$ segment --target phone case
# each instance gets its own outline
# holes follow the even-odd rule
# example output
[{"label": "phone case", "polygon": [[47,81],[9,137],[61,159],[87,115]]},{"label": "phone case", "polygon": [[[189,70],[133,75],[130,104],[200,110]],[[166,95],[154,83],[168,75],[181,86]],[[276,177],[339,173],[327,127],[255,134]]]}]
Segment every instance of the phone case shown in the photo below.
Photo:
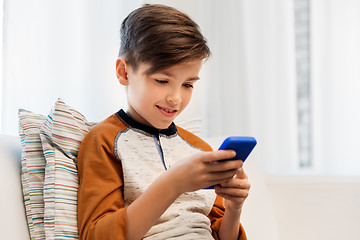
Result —
[{"label": "phone case", "polygon": [[245,161],[257,143],[256,139],[252,137],[237,136],[233,136],[225,139],[221,146],[220,145],[219,150],[233,150],[237,153],[235,157],[230,159],[225,159],[228,160],[235,160],[240,159],[243,161]]},{"label": "phone case", "polygon": [[[236,156],[234,158],[221,160],[222,161],[232,160],[236,160],[240,159],[243,161],[245,161],[257,143],[256,139],[252,137],[237,136],[233,136],[225,139],[219,148],[219,150],[233,150],[236,152]],[[207,188],[205,189],[213,189],[214,187],[215,186],[211,186]]]}]

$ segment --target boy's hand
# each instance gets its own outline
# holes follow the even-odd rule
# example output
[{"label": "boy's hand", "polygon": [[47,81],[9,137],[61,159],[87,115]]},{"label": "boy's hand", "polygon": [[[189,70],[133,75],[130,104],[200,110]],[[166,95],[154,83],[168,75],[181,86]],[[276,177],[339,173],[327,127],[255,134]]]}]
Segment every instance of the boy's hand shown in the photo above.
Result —
[{"label": "boy's hand", "polygon": [[178,190],[180,194],[184,192],[190,192],[205,188],[214,185],[231,181],[236,173],[241,167],[243,163],[241,160],[231,161],[218,161],[221,160],[231,158],[235,156],[235,152],[231,150],[219,150],[221,151],[207,152],[202,152],[191,156],[186,159],[179,161],[174,165],[169,168],[167,173],[172,175],[171,176],[173,183]]},{"label": "boy's hand", "polygon": [[237,171],[237,172],[234,178],[228,181],[215,186],[215,190],[216,194],[217,194],[225,199],[225,209],[229,209],[229,210],[237,212],[241,211],[243,204],[249,193],[250,185],[248,178],[244,171],[242,167]]}]

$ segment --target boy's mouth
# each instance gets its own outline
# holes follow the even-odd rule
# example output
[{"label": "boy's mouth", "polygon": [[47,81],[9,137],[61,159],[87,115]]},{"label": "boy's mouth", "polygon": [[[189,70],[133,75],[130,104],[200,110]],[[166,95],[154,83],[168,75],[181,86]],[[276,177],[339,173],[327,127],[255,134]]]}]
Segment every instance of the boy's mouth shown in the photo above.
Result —
[{"label": "boy's mouth", "polygon": [[166,109],[166,108],[156,105],[157,108],[165,112],[170,114],[175,113],[178,111],[176,110]]},{"label": "boy's mouth", "polygon": [[156,106],[159,110],[162,115],[166,117],[173,118],[176,116],[178,110],[170,109],[158,106],[157,104]]}]

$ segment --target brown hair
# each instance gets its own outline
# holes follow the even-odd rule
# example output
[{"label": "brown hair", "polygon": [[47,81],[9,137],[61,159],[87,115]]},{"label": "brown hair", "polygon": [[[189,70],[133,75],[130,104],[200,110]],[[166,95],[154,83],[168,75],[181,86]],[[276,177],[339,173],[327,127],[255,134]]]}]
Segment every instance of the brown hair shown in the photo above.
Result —
[{"label": "brown hair", "polygon": [[120,31],[121,39],[121,44],[119,57],[124,57],[129,64],[136,71],[139,63],[148,63],[152,66],[146,74],[150,74],[182,62],[200,59],[199,60],[208,58],[211,54],[208,46],[206,40],[201,33],[198,25],[185,14],[171,7],[158,4],[151,5],[147,4],[133,11],[123,20]]}]

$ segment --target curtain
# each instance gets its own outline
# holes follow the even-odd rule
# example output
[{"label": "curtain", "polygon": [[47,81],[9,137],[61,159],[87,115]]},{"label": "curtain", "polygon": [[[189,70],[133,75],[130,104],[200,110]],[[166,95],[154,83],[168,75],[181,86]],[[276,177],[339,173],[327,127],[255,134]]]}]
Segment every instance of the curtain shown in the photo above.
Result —
[{"label": "curtain", "polygon": [[[178,121],[192,120],[201,127],[201,136],[207,138],[224,138],[230,135],[252,135],[259,141],[250,160],[256,161],[261,169],[268,173],[299,173],[298,149],[297,100],[295,58],[294,7],[292,1],[284,0],[234,0],[218,1],[214,0],[152,1],[83,0],[47,1],[4,0],[4,37],[1,126],[2,134],[17,135],[17,108],[23,108],[46,115],[58,97],[84,114],[89,121],[100,121],[119,109],[127,107],[124,89],[117,82],[115,71],[115,61],[118,56],[120,23],[129,12],[144,3],[161,3],[176,7],[188,14],[198,23],[209,44],[213,54],[203,67],[190,104]],[[318,0],[311,2],[311,53],[313,117],[313,139],[314,167],[308,171],[315,173],[360,173],[360,163],[357,159],[360,133],[359,90],[360,30],[358,26],[360,13],[360,2],[351,0]]]},{"label": "curtain", "polygon": [[312,2],[312,43],[313,61],[312,65],[313,71],[314,125],[314,137],[315,169],[320,172],[335,174],[343,174],[360,175],[359,149],[360,143],[359,137],[360,133],[360,67],[360,2],[352,0],[318,0]]},{"label": "curtain", "polygon": [[91,121],[100,121],[121,107],[126,107],[125,93],[117,82],[115,71],[115,62],[118,55],[120,39],[119,32],[121,22],[129,12],[141,5],[143,1],[126,1],[110,0],[106,1],[94,0],[69,0],[57,1],[39,0],[35,1],[17,0],[5,0],[4,17],[4,58],[2,120],[1,133],[6,134],[17,135],[17,110],[21,108],[47,115],[58,97],[62,99],[68,104],[81,112]]},{"label": "curtain", "polygon": [[251,135],[257,138],[259,144],[253,154],[260,166],[268,171],[289,171],[296,162],[296,151],[295,103],[293,41],[292,6],[290,1],[284,0],[264,1],[260,0],[246,1],[229,0],[225,1],[205,0],[165,1],[102,1],[98,0],[60,1],[38,0],[40,1],[6,0],[5,5],[4,68],[4,87],[2,119],[2,133],[17,135],[17,108],[23,108],[46,115],[57,98],[61,97],[66,103],[83,113],[89,121],[99,121],[121,108],[127,108],[124,89],[117,82],[115,71],[115,62],[118,53],[120,23],[129,12],[144,3],[161,3],[173,6],[187,13],[197,22],[208,41],[213,54],[203,67],[192,101],[179,120],[200,119],[202,128],[201,136],[223,138],[229,135]]},{"label": "curtain", "polygon": [[292,1],[279,0],[273,1],[258,1],[228,1],[229,5],[225,5],[221,2],[213,2],[207,20],[210,24],[205,25],[214,53],[213,58],[206,67],[206,93],[209,104],[205,105],[205,118],[208,122],[205,132],[211,136],[244,135],[252,135],[258,140],[258,144],[252,155],[254,161],[258,162],[260,168],[269,173],[285,173],[294,172],[297,166],[297,149],[296,102],[294,40],[293,7]]}]

